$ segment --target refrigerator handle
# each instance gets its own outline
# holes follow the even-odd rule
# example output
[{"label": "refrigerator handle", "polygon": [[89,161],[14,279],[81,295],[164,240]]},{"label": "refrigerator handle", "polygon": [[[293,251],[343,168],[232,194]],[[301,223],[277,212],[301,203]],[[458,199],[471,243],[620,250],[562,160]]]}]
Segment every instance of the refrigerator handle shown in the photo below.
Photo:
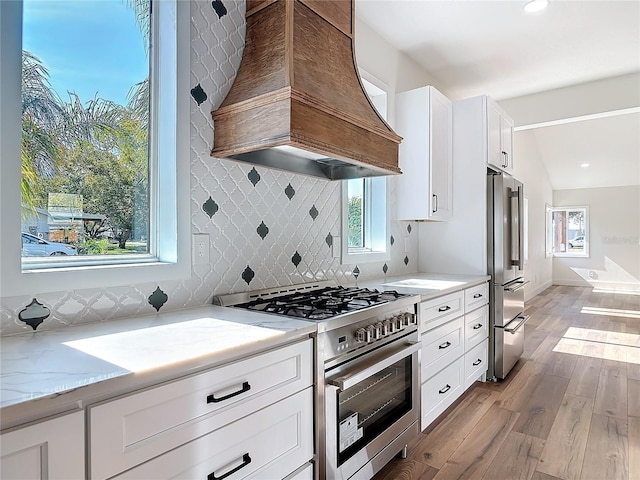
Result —
[{"label": "refrigerator handle", "polygon": [[[512,209],[511,214],[511,227],[512,249],[512,257],[511,264],[517,266],[519,270],[524,270],[524,253],[523,230],[522,220],[524,216],[524,202],[522,185],[518,185],[517,191],[511,191],[511,205]],[[514,200],[516,204],[514,209]]]}]

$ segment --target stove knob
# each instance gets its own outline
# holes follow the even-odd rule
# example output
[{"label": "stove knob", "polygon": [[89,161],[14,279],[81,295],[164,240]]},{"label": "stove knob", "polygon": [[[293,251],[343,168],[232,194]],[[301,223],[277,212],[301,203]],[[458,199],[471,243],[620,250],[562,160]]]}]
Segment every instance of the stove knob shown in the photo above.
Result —
[{"label": "stove knob", "polygon": [[387,334],[391,334],[395,332],[395,324],[392,318],[384,321],[384,323]]},{"label": "stove knob", "polygon": [[413,313],[409,313],[407,314],[410,318],[410,324],[415,325],[417,325],[417,316]]},{"label": "stove knob", "polygon": [[382,338],[385,334],[384,333],[384,328],[383,323],[379,322],[374,325],[374,330],[373,337],[374,339],[378,339]]},{"label": "stove knob", "polygon": [[408,326],[415,323],[414,316],[413,314],[409,313],[405,313],[404,316],[404,325],[407,326]]},{"label": "stove knob", "polygon": [[385,320],[382,324],[382,335],[385,336],[390,335],[388,334],[392,333],[391,326],[392,328],[392,322],[388,321],[390,320]]},{"label": "stove knob", "polygon": [[369,325],[365,330],[366,330],[365,336],[366,340],[367,343],[372,342],[375,337],[375,329],[373,325]]},{"label": "stove knob", "polygon": [[399,315],[395,317],[394,318],[394,322],[396,329],[396,331],[402,330],[404,327],[404,319],[403,315]]},{"label": "stove knob", "polygon": [[366,332],[364,328],[358,328],[355,333],[355,338],[357,343],[360,343],[367,342],[366,337]]}]

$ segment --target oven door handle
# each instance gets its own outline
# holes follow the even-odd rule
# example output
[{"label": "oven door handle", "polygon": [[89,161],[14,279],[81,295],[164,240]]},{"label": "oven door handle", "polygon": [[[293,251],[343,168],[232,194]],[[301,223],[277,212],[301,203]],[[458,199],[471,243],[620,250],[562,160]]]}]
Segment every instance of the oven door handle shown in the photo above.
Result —
[{"label": "oven door handle", "polygon": [[406,345],[401,349],[387,355],[382,359],[377,358],[360,365],[361,367],[342,376],[328,379],[327,383],[336,387],[343,391],[364,380],[381,370],[418,351],[421,347],[421,342],[412,342]]}]

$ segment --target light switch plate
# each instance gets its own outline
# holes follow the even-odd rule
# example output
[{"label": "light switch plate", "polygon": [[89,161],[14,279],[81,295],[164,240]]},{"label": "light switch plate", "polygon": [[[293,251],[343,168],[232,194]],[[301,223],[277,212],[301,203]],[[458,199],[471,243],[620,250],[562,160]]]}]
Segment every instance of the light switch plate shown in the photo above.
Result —
[{"label": "light switch plate", "polygon": [[210,245],[209,234],[205,233],[200,233],[196,234],[193,234],[192,249],[192,263],[195,265],[209,264],[210,260]]}]

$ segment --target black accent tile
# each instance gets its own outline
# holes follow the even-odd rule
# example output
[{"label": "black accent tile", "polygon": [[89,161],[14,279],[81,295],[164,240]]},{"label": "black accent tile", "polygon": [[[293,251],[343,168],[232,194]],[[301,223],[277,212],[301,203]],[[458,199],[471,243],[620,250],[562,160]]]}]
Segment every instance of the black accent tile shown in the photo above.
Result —
[{"label": "black accent tile", "polygon": [[330,249],[333,245],[333,237],[331,233],[329,233],[325,239],[325,241],[327,244]]},{"label": "black accent tile", "polygon": [[360,273],[359,267],[356,265],[352,272],[352,273],[356,280],[357,280],[358,277]]},{"label": "black accent tile", "polygon": [[202,207],[204,212],[211,218],[219,209],[219,207],[215,201],[214,201],[210,196],[206,202],[205,201]]},{"label": "black accent tile", "polygon": [[244,281],[249,285],[252,280],[255,276],[255,274],[248,264],[241,276]]},{"label": "black accent tile", "polygon": [[318,211],[314,204],[309,211],[309,214],[314,221],[317,217],[319,212]]},{"label": "black accent tile", "polygon": [[227,14],[228,12],[225,6],[221,0],[213,0],[212,2],[212,6],[218,16],[218,18],[221,18]]},{"label": "black accent tile", "polygon": [[44,320],[50,316],[50,309],[38,302],[36,298],[33,298],[30,304],[25,307],[24,309],[19,312],[18,317],[21,321],[25,322],[35,330]]},{"label": "black accent tile", "polygon": [[197,85],[197,86],[191,89],[191,95],[197,103],[199,107],[204,101],[206,101],[208,97],[206,93],[202,88],[200,84]]},{"label": "black accent tile", "polygon": [[390,237],[390,243],[391,247],[393,244],[394,246],[395,240],[393,236],[392,234]]},{"label": "black accent tile", "polygon": [[407,232],[410,234],[412,230],[411,224],[408,224],[407,227]]},{"label": "black accent tile", "polygon": [[404,260],[404,264],[407,265],[408,265],[409,261],[408,256],[405,256]]},{"label": "black accent tile", "polygon": [[297,268],[300,263],[302,259],[302,258],[298,252],[296,251],[294,255],[293,255],[291,259],[293,264],[294,264]]},{"label": "black accent tile", "polygon": [[388,273],[388,269],[389,269],[387,264],[385,263],[382,268],[384,274],[386,275],[387,271]]},{"label": "black accent tile", "polygon": [[294,188],[292,187],[290,183],[287,186],[284,191],[289,200],[291,200],[295,194],[296,193]]},{"label": "black accent tile", "polygon": [[168,296],[165,292],[161,290],[159,285],[154,292],[148,297],[148,303],[154,307],[158,312],[162,306],[168,301]]},{"label": "black accent tile", "polygon": [[248,178],[254,186],[260,181],[261,177],[257,171],[254,166],[249,172],[247,176]]},{"label": "black accent tile", "polygon": [[257,228],[257,230],[256,230],[259,236],[264,240],[264,238],[268,235],[269,231],[268,227],[263,223],[265,222],[261,222],[261,223]]}]

